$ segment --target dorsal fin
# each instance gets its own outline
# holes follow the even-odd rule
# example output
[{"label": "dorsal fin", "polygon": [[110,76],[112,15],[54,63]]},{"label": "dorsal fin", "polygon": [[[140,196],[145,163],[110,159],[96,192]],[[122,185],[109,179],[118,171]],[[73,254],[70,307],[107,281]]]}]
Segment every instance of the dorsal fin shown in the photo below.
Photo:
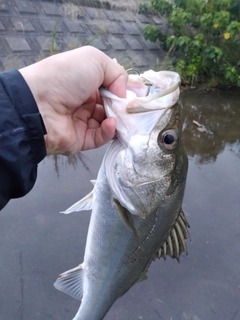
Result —
[{"label": "dorsal fin", "polygon": [[67,294],[68,294],[74,298],[81,301],[83,293],[83,287],[82,283],[83,273],[83,264],[80,265],[61,274],[59,276],[54,285],[55,288]]},{"label": "dorsal fin", "polygon": [[147,278],[147,272],[145,271],[143,272],[142,272],[137,282],[137,283],[141,282],[145,280],[147,280],[148,276]]},{"label": "dorsal fin", "polygon": [[168,255],[173,258],[176,258],[179,262],[179,258],[182,252],[188,253],[187,247],[185,239],[191,239],[190,237],[189,230],[188,232],[189,225],[182,210],[181,210],[177,219],[166,240],[155,254],[154,259],[163,257],[165,260],[167,255]]}]

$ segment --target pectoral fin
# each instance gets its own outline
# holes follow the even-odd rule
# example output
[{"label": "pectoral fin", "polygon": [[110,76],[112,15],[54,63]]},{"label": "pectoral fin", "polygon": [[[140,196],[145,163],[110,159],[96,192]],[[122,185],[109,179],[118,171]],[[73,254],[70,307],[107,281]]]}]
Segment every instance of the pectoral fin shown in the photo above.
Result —
[{"label": "pectoral fin", "polygon": [[182,210],[181,210],[173,228],[171,230],[167,238],[167,239],[161,246],[157,252],[154,258],[159,258],[163,257],[165,259],[168,254],[171,258],[176,258],[179,262],[179,258],[182,252],[188,253],[187,247],[185,239],[191,238],[188,230],[189,226],[189,225]]},{"label": "pectoral fin", "polygon": [[137,242],[140,246],[140,242],[138,234],[136,228],[135,228],[133,220],[132,215],[125,207],[123,207],[117,199],[113,199],[114,202],[117,207],[118,210],[123,221],[127,226],[129,228],[132,230],[135,236]]},{"label": "pectoral fin", "polygon": [[55,288],[71,296],[76,299],[81,301],[83,293],[83,288],[82,282],[83,274],[83,264],[80,265],[61,274],[59,276],[54,285]]}]

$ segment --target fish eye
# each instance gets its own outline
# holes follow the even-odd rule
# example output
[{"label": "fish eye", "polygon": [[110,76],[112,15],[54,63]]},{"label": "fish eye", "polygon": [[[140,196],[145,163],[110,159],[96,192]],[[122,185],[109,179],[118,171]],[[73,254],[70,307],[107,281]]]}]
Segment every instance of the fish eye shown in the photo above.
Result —
[{"label": "fish eye", "polygon": [[177,131],[173,129],[170,129],[165,131],[161,133],[160,134],[158,140],[159,144],[165,148],[167,150],[172,150],[177,145],[178,141],[178,135]]}]

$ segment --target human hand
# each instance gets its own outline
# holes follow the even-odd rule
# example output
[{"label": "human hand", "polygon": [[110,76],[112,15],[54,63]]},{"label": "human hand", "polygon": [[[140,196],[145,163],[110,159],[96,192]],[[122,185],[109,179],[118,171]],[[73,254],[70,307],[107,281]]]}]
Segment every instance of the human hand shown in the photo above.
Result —
[{"label": "human hand", "polygon": [[19,70],[30,88],[37,104],[45,125],[47,132],[45,139],[48,154],[57,154],[72,155],[80,151],[99,147],[111,140],[115,134],[116,119],[112,118],[105,119],[105,112],[101,102],[98,89],[101,85],[107,87],[109,91],[120,97],[124,98],[126,94],[127,73],[120,65],[102,52],[90,46],[86,46],[73,50],[55,55]]}]

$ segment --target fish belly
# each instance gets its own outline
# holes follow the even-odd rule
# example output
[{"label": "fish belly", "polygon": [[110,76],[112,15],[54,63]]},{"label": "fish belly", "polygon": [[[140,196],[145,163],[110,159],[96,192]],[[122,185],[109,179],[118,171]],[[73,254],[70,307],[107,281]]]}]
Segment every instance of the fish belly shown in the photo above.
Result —
[{"label": "fish belly", "polygon": [[107,182],[103,164],[99,172],[97,181],[94,191],[95,196],[89,228],[83,266],[83,296],[81,305],[74,319],[75,320],[102,320],[106,314],[116,300],[124,294],[137,282],[145,278],[147,270],[156,252],[167,238],[170,229],[172,228],[181,208],[182,199],[184,188],[177,188],[170,197],[166,197],[159,206],[149,215],[147,219],[143,219],[135,215],[132,218],[134,226],[137,232],[137,237],[129,226],[123,220],[114,201],[114,198]]}]

